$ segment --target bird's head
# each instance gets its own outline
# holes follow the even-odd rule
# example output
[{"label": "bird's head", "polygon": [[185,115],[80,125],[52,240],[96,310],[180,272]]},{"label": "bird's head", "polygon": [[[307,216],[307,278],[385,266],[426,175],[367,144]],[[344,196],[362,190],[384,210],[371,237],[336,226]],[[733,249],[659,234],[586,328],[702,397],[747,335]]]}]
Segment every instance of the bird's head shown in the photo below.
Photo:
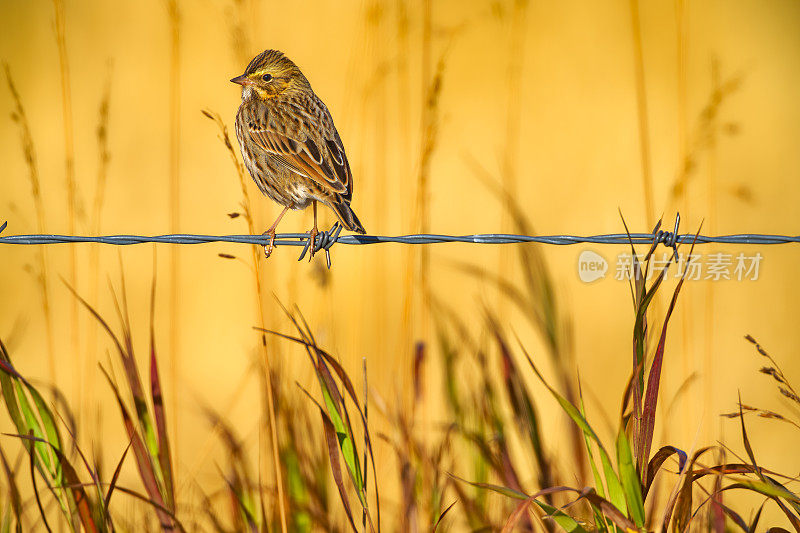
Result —
[{"label": "bird's head", "polygon": [[281,52],[276,50],[266,50],[252,59],[243,74],[230,80],[231,82],[243,85],[243,98],[254,95],[262,100],[265,100],[296,91],[300,91],[310,88],[310,84],[297,66]]}]

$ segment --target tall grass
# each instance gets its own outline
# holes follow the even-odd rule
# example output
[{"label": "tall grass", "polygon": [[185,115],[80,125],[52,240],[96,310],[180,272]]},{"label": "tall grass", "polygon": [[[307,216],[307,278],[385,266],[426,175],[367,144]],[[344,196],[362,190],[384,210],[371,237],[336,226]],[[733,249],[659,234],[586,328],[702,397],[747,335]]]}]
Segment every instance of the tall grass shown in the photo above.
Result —
[{"label": "tall grass", "polygon": [[[700,191],[692,188],[702,163],[707,165],[705,188],[706,205],[703,210],[708,216],[710,233],[714,233],[714,220],[717,215],[715,197],[725,189],[718,186],[714,178],[716,146],[725,138],[735,135],[738,131],[737,123],[724,120],[723,110],[725,106],[741,87],[743,76],[736,74],[722,78],[718,61],[712,59],[711,90],[697,118],[690,135],[686,135],[684,119],[679,124],[679,139],[681,146],[676,175],[672,184],[668,201],[669,208],[680,206],[690,212]],[[695,325],[698,321],[691,322],[685,313],[683,317],[684,343],[684,376],[695,366],[691,362],[694,350],[687,339],[696,335]],[[714,287],[710,284],[705,287],[703,302],[705,308],[702,319],[703,331],[710,331],[714,321]],[[705,335],[703,346],[703,375],[710,376],[713,362],[713,341],[710,335]],[[748,188],[733,186],[726,191],[746,200],[752,199]],[[707,402],[713,397],[715,384],[706,380],[703,389],[703,401]],[[690,403],[688,409],[694,409],[694,403]]]},{"label": "tall grass", "polygon": [[[425,0],[422,5],[422,41],[421,50],[422,80],[419,160],[413,199],[411,209],[413,227],[420,233],[428,233],[430,229],[430,170],[432,159],[439,141],[440,101],[446,63],[446,51],[442,52],[435,66],[433,65],[432,16],[432,1]],[[430,293],[430,255],[426,246],[407,250],[403,297],[403,321],[405,334],[402,338],[413,339],[412,313],[417,319],[416,323],[422,326],[422,336],[428,336],[426,329],[429,323],[427,298]]]},{"label": "tall grass", "polygon": [[[572,322],[568,310],[563,308],[557,298],[553,277],[547,266],[541,245],[517,247],[518,262],[523,282],[516,284],[501,274],[497,275],[483,268],[467,265],[461,267],[467,272],[479,279],[489,280],[503,297],[517,307],[543,340],[561,386],[567,399],[574,404],[579,399],[572,378],[574,360]],[[526,216],[522,205],[515,196],[474,160],[468,159],[468,163],[476,177],[496,196],[507,212],[516,233],[535,236],[536,231]],[[579,477],[583,478],[585,474],[584,448],[580,431],[573,427],[570,440]],[[503,306],[499,306],[498,312],[502,313]]]},{"label": "tall grass", "polygon": [[[40,519],[48,532],[52,530],[47,520],[58,519],[61,529],[66,525],[71,531],[115,531],[115,520],[108,509],[114,492],[122,492],[146,504],[152,509],[164,531],[186,531],[175,516],[174,470],[172,464],[166,418],[153,331],[154,302],[151,306],[149,390],[143,387],[135,355],[131,323],[127,310],[127,300],[123,283],[121,300],[115,298],[119,320],[122,324],[122,335],[118,336],[98,312],[76,294],[76,299],[96,318],[112,340],[124,372],[124,388],[112,376],[109,370],[102,369],[117,401],[129,444],[122,454],[110,481],[101,477],[97,458],[90,462],[79,446],[73,417],[69,411],[62,413],[49,406],[35,387],[15,370],[5,347],[0,342],[0,383],[5,407],[18,432],[14,436],[20,440],[30,459],[31,486],[38,510],[38,518],[29,523],[20,506],[12,505],[13,514],[3,516],[8,531],[14,522],[18,531]],[[132,449],[145,493],[116,484],[129,449]],[[47,512],[36,482],[37,473],[57,505],[56,514]],[[71,446],[61,437],[61,427],[69,433]],[[6,469],[9,484],[16,485],[14,473]],[[155,299],[155,282],[150,299]]]},{"label": "tall grass", "polygon": [[[100,235],[108,181],[111,152],[109,142],[109,131],[112,81],[111,76],[111,64],[109,61],[109,69],[104,91],[98,109],[98,118],[95,132],[98,156],[96,177],[91,214],[89,221],[93,234]],[[99,247],[93,247],[89,250],[88,273],[88,297],[90,301],[96,301],[99,295],[100,273],[100,252]],[[94,361],[90,356],[85,359],[84,372],[87,394],[85,405],[89,406],[94,405],[95,380],[93,379]],[[86,347],[86,353],[91,354],[96,353],[98,332],[95,323],[89,323],[87,328]]]},{"label": "tall grass", "polygon": [[[27,116],[19,93],[15,85],[8,64],[4,65],[7,83],[14,103],[14,111],[11,118],[19,127],[23,153],[28,172],[36,220],[36,228],[38,233],[45,234],[45,210],[35,145]],[[42,310],[46,331],[49,379],[52,384],[57,383],[56,355],[54,343],[52,310],[51,309],[47,254],[46,247],[42,247],[37,251],[38,267],[36,278],[40,288],[42,303]]]},{"label": "tall grass", "polygon": [[649,118],[645,80],[642,35],[638,0],[630,0],[630,9],[632,28],[635,81],[636,85],[637,114],[639,134],[639,140],[641,160],[641,170],[644,200],[643,206],[645,210],[645,220],[648,226],[652,226],[655,213],[650,141]]},{"label": "tall grass", "polygon": [[[58,53],[62,112],[64,150],[64,164],[68,228],[69,234],[75,234],[77,222],[78,199],[75,172],[74,131],[72,112],[71,82],[66,40],[66,24],[63,0],[53,0],[55,19],[55,35]],[[83,398],[82,375],[82,364],[79,348],[79,320],[77,303],[72,301],[71,312],[71,344],[73,351],[76,355],[74,359],[74,399],[79,402]],[[77,286],[77,251],[74,247],[69,250],[69,281],[73,286]]]},{"label": "tall grass", "polygon": [[[748,437],[743,414],[751,413],[800,426],[792,416],[739,404],[740,431],[747,458],[728,461],[716,446],[687,450],[654,440],[662,369],[674,364],[666,332],[683,283],[678,281],[660,328],[649,321],[656,294],[664,287],[666,267],[645,282],[655,244],[641,263],[635,262],[633,284],[632,362],[612,442],[602,439],[577,384],[573,402],[541,371],[541,357],[531,353],[509,331],[510,325],[490,309],[483,308],[484,326],[478,331],[466,327],[467,310],[454,311],[445,300],[431,294],[429,311],[434,319],[436,344],[419,343],[411,366],[407,369],[413,402],[392,402],[378,390],[365,397],[339,358],[318,344],[312,327],[298,311],[285,311],[294,331],[260,330],[301,348],[316,377],[316,391],[292,383],[275,368],[260,367],[275,387],[264,389],[275,410],[281,482],[286,485],[286,528],[292,531],[376,531],[393,526],[404,531],[439,530],[521,530],[612,531],[625,530],[724,531],[724,527],[753,531],[760,521],[761,509],[746,521],[747,509],[734,509],[724,496],[733,489],[763,496],[779,508],[790,524],[800,527],[800,499],[786,485],[791,478],[760,465]],[[155,340],[155,283],[151,291],[149,369],[143,381],[135,352],[137,320],[129,315],[124,283],[114,296],[119,333],[87,302],[75,296],[106,332],[117,362],[103,367],[118,412],[128,449],[120,450],[113,474],[108,476],[78,446],[72,419],[86,413],[71,413],[65,401],[49,405],[35,386],[15,370],[10,353],[0,344],[0,382],[5,407],[16,429],[15,438],[28,462],[29,482],[23,482],[18,462],[7,459],[8,441],[0,448],[6,478],[2,518],[7,530],[59,524],[71,530],[112,531],[125,522],[123,508],[136,507],[133,529],[274,531],[281,521],[277,486],[261,480],[239,428],[232,426],[228,417],[210,407],[202,408],[222,442],[226,458],[218,473],[218,489],[207,482],[194,493],[176,490],[170,419],[174,408],[165,401]],[[583,456],[561,454],[554,443],[565,439],[543,426],[540,413],[549,406],[531,392],[530,379],[537,378],[579,431]],[[758,353],[769,361],[761,371],[775,382],[781,395],[798,405],[798,394],[775,360],[756,344]],[[441,424],[420,423],[419,413],[435,402],[444,402],[448,414]],[[125,461],[134,461],[139,480],[136,485],[118,483]],[[380,447],[396,456],[396,469],[374,463]],[[501,288],[518,305],[525,292],[512,284]],[[426,381],[427,367],[442,365],[442,382]],[[383,494],[393,482],[400,486],[399,501]],[[375,412],[389,431],[374,435]],[[526,307],[535,323],[541,307]],[[591,474],[580,474],[582,461],[587,461]]]},{"label": "tall grass", "polygon": [[[169,25],[170,46],[169,67],[169,195],[170,233],[178,233],[181,215],[180,164],[181,114],[180,110],[181,102],[181,16],[178,0],[166,0],[166,7]],[[170,351],[171,357],[170,366],[171,386],[174,404],[178,390],[179,377],[181,370],[181,353],[180,338],[177,333],[180,327],[179,305],[180,289],[180,254],[179,247],[171,247],[170,252],[170,270],[171,274],[170,293]],[[173,417],[174,431],[177,437],[179,423],[178,416]],[[178,445],[177,439],[175,443],[176,449]]]},{"label": "tall grass", "polygon": [[[528,0],[511,0],[507,15],[510,24],[508,41],[506,74],[507,84],[507,97],[505,117],[505,135],[501,157],[501,176],[504,189],[510,193],[510,197],[516,198],[519,191],[518,182],[520,178],[519,157],[521,123],[523,115],[522,78],[525,54],[527,19],[529,4]],[[499,251],[499,276],[507,277],[511,274],[510,269],[512,262],[511,250],[502,246]],[[500,230],[504,231],[511,226],[508,207],[501,210]],[[502,315],[506,299],[500,299],[497,304]]]},{"label": "tall grass", "polygon": [[[272,367],[266,342],[262,342],[260,348],[262,353],[265,382],[267,410],[275,478],[278,497],[277,500],[281,522],[282,531],[286,531],[286,513],[284,505],[284,491],[280,458],[275,405],[274,404],[275,391],[272,378]],[[219,115],[209,110],[204,110],[203,114],[217,125],[219,132],[219,137],[223,143],[234,167],[241,188],[243,216],[250,234],[257,234],[254,222],[249,191],[244,167],[236,155],[232,142],[225,123]],[[262,329],[266,329],[266,318],[262,296],[262,272],[260,260],[260,248],[254,244],[251,248],[251,261],[258,314],[258,323]]]}]

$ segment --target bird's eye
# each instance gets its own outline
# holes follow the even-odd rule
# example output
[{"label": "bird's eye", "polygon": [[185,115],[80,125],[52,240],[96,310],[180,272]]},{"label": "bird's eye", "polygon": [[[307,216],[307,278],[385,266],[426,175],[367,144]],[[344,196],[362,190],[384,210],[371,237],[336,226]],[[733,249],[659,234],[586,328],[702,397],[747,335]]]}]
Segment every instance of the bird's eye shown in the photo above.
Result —
[{"label": "bird's eye", "polygon": [[262,80],[265,82],[271,82],[273,78],[274,77],[270,74],[269,73],[262,75]]}]

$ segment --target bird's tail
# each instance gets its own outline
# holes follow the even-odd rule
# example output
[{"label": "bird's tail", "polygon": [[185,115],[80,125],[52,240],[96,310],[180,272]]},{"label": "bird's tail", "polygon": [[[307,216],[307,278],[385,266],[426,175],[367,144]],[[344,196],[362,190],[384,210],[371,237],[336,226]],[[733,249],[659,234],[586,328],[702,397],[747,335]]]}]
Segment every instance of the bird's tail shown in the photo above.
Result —
[{"label": "bird's tail", "polygon": [[347,202],[341,199],[338,201],[332,201],[329,205],[334,211],[340,221],[346,229],[362,234],[366,234],[366,231],[355,213]]}]

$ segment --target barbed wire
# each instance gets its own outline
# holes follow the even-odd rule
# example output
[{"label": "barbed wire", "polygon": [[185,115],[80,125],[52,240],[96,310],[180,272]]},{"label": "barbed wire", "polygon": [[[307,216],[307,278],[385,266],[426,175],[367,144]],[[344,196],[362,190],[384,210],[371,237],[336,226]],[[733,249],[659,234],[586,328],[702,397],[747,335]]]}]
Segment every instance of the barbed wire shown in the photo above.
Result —
[{"label": "barbed wire", "polygon": [[[612,244],[662,244],[671,248],[683,243],[705,244],[709,243],[759,245],[800,243],[800,236],[765,234],[738,234],[714,236],[677,233],[680,218],[678,214],[673,232],[660,230],[658,225],[652,233],[619,233],[588,236],[568,235],[529,235],[494,233],[462,235],[427,234],[415,234],[396,236],[372,235],[341,235],[342,228],[338,221],[329,231],[322,231],[317,235],[314,245],[314,251],[325,251],[330,265],[329,250],[334,244],[355,245],[382,244],[387,243],[420,244],[458,243],[491,244],[533,243],[556,245],[593,244],[603,245]],[[78,243],[94,243],[114,245],[131,245],[147,243],[180,244],[235,243],[267,246],[270,242],[269,235],[218,235],[172,234],[153,236],[128,235],[78,236],[47,234],[0,236],[0,244],[31,245]],[[304,259],[310,244],[310,235],[306,233],[280,233],[275,235],[274,246],[303,246],[299,260]],[[4,230],[7,224],[3,223],[0,232]]]}]

